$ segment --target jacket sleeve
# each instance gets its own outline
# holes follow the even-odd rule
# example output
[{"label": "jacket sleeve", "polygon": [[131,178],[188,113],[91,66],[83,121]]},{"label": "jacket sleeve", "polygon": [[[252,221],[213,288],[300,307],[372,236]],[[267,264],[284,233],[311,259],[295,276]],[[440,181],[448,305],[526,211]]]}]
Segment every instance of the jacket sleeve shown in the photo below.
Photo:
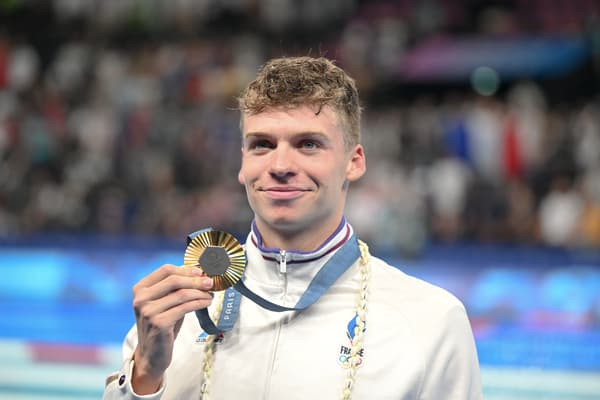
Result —
[{"label": "jacket sleeve", "polygon": [[123,343],[122,354],[122,365],[120,370],[113,373],[106,378],[103,400],[157,400],[161,399],[165,386],[164,382],[156,393],[148,395],[139,395],[134,392],[131,383],[131,379],[134,362],[132,358],[135,349],[137,345],[137,331],[134,325],[127,335]]},{"label": "jacket sleeve", "polygon": [[431,343],[432,347],[428,351],[425,374],[422,385],[420,399],[475,400],[483,399],[478,358],[471,327],[466,313],[461,303],[449,309],[447,313],[438,321],[436,340]]}]

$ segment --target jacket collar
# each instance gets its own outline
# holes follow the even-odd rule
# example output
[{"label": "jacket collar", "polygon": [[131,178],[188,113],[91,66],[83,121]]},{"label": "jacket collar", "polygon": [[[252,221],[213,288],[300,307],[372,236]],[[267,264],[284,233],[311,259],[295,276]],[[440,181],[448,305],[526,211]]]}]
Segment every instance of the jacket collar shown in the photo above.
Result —
[{"label": "jacket collar", "polygon": [[284,252],[280,249],[274,248],[268,248],[263,246],[262,238],[254,220],[252,224],[252,229],[250,233],[249,238],[254,246],[258,249],[260,253],[265,260],[280,262],[283,254],[285,254],[287,264],[305,263],[315,261],[333,252],[339,248],[352,236],[353,232],[351,225],[347,223],[346,219],[343,217],[340,223],[334,232],[316,249],[312,251],[306,252],[291,249]]}]

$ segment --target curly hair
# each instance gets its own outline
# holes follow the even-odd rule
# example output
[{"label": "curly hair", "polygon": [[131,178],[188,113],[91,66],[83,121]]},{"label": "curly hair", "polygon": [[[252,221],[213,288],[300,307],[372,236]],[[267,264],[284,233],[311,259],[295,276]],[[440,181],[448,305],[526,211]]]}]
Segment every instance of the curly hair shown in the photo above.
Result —
[{"label": "curly hair", "polygon": [[346,133],[344,137],[345,147],[349,149],[360,142],[360,123],[361,109],[355,81],[331,61],[323,57],[316,58],[310,57],[286,57],[269,60],[260,70],[255,80],[249,84],[238,99],[239,109],[244,113],[251,114],[258,114],[268,109],[280,107],[291,108],[307,105],[318,107],[317,115],[324,106],[330,106],[337,114]]}]

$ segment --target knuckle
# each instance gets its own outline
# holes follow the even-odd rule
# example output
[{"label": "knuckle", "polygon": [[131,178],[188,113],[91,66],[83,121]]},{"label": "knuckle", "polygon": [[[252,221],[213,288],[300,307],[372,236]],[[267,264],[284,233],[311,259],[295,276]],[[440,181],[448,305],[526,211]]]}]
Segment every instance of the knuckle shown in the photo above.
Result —
[{"label": "knuckle", "polygon": [[178,281],[178,277],[174,275],[171,275],[166,278],[162,282],[168,290],[170,292],[177,290],[179,284]]},{"label": "knuckle", "polygon": [[193,302],[206,299],[206,292],[203,292],[196,289],[182,289],[176,294],[178,295],[178,299],[180,303],[181,304],[189,302]]},{"label": "knuckle", "polygon": [[170,264],[164,264],[158,269],[163,272],[168,272],[166,273],[170,272],[171,268],[170,269]]},{"label": "knuckle", "polygon": [[134,296],[135,297],[143,288],[142,284],[139,282],[132,287],[132,293]]},{"label": "knuckle", "polygon": [[191,295],[188,290],[183,289],[179,289],[181,290],[178,290],[174,293],[175,299],[178,304],[181,304],[187,302],[190,298]]},{"label": "knuckle", "polygon": [[138,311],[142,311],[143,306],[145,303],[143,300],[136,296],[134,298],[132,303],[134,310]]},{"label": "knuckle", "polygon": [[150,308],[148,305],[142,305],[139,307],[134,309],[136,316],[141,319],[145,322],[147,323],[152,321],[152,320],[155,316],[152,315]]},{"label": "knuckle", "polygon": [[175,272],[175,270],[177,267],[171,264],[163,264],[159,269],[163,272],[169,274],[171,274]]},{"label": "knuckle", "polygon": [[182,288],[185,286],[185,281],[184,277],[177,275],[171,275],[165,279],[165,282],[170,289],[174,290]]}]

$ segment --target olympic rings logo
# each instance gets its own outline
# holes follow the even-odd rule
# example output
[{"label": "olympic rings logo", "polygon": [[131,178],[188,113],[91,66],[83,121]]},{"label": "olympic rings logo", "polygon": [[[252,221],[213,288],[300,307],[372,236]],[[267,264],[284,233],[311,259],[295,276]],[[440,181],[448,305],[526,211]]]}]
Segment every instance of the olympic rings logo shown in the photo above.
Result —
[{"label": "olympic rings logo", "polygon": [[[345,368],[349,368],[350,367],[351,357],[350,355],[342,354],[340,354],[338,360],[341,366]],[[361,357],[357,357],[357,362],[356,366],[360,366],[362,364],[363,360]]]}]

